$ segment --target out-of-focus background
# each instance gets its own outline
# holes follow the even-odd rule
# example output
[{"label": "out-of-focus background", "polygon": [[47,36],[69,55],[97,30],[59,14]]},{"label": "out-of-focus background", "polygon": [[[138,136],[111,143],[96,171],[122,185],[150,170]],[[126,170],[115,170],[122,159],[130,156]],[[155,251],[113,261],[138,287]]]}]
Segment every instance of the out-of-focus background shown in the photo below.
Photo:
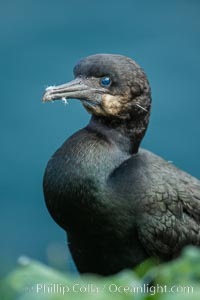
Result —
[{"label": "out-of-focus background", "polygon": [[41,98],[45,88],[49,85],[60,84],[72,79],[73,75],[72,70],[74,65],[80,58],[96,53],[117,53],[132,57],[143,67],[148,75],[152,87],[153,107],[149,129],[143,143],[144,147],[156,153],[200,179],[200,164],[199,160],[200,144],[200,120],[199,116],[200,106],[199,88],[200,70],[200,2],[196,0],[170,0],[166,1],[152,0],[96,1],[66,0],[17,0],[0,0],[0,90],[1,100],[0,121],[1,139],[0,156],[1,160],[0,173],[0,275],[4,274],[14,267],[19,256],[24,255],[40,260],[59,269],[74,272],[75,268],[66,249],[66,239],[64,231],[56,225],[49,215],[44,203],[42,188],[42,179],[46,164],[52,154],[71,134],[87,124],[89,116],[78,101],[72,100],[68,106],[58,103],[41,104]]}]

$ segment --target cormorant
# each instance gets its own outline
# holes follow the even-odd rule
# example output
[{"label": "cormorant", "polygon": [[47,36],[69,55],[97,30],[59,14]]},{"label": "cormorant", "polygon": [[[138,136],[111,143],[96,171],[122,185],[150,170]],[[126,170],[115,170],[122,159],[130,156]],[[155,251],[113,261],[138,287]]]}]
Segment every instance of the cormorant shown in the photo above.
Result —
[{"label": "cormorant", "polygon": [[80,99],[83,105],[92,116],[88,125],[68,138],[52,157],[48,163],[44,177],[44,194],[48,210],[55,221],[67,232],[69,245],[72,255],[78,269],[82,273],[97,273],[103,275],[113,274],[125,268],[132,268],[150,256],[157,256],[164,260],[169,260],[178,255],[183,246],[189,244],[200,245],[200,181],[177,168],[173,165],[152,153],[139,147],[148,125],[151,106],[151,92],[147,78],[143,70],[131,59],[122,55],[102,54],[97,54],[85,58],[79,61],[74,68],[75,79],[66,84],[47,88],[43,98],[44,102],[60,99],[73,98]]}]

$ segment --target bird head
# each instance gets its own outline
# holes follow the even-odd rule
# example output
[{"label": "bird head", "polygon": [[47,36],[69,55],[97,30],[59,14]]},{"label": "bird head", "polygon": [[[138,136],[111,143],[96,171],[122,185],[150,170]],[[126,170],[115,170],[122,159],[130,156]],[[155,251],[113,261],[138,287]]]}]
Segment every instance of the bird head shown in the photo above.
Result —
[{"label": "bird head", "polygon": [[128,120],[149,117],[151,102],[151,95],[149,83],[143,70],[131,59],[122,55],[104,54],[95,54],[87,57],[79,61],[74,68],[74,73],[75,79],[65,84],[54,86],[47,88],[43,97],[43,102],[52,101],[62,99],[75,98],[80,100],[88,112],[96,116],[121,120]]}]

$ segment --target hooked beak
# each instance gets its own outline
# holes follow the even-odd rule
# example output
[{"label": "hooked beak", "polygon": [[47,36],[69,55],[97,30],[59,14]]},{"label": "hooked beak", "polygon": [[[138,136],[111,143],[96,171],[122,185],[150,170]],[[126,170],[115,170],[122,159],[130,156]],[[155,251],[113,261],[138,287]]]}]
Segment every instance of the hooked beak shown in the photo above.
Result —
[{"label": "hooked beak", "polygon": [[56,86],[51,86],[47,88],[43,96],[42,100],[43,102],[47,102],[62,99],[74,98],[82,100],[92,100],[93,97],[94,99],[94,94],[97,90],[93,88],[92,88],[85,83],[83,79],[79,78],[77,78],[67,83]]}]

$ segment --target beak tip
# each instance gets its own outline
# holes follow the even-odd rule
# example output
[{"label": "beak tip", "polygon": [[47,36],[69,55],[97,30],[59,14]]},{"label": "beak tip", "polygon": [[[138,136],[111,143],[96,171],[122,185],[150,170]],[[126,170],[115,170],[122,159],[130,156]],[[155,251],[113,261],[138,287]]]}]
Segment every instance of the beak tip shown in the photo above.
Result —
[{"label": "beak tip", "polygon": [[49,90],[46,90],[42,97],[42,101],[43,103],[51,101],[53,101],[53,97],[51,93],[51,92],[50,88]]},{"label": "beak tip", "polygon": [[42,98],[42,102],[44,103],[48,101],[47,93],[45,92]]},{"label": "beak tip", "polygon": [[48,86],[45,90],[45,91],[42,97],[42,101],[43,103],[48,102],[54,100],[52,98],[52,94],[51,94],[53,90],[55,87],[56,86]]}]

